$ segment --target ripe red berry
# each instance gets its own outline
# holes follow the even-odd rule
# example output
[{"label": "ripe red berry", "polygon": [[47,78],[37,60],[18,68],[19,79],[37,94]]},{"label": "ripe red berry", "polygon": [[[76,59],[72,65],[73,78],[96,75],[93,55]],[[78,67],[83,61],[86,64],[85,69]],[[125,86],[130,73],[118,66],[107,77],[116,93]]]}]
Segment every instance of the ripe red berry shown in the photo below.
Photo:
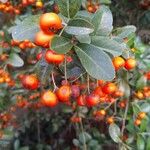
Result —
[{"label": "ripe red berry", "polygon": [[102,91],[106,94],[111,94],[116,91],[117,88],[115,84],[113,83],[107,83],[102,87]]},{"label": "ripe red berry", "polygon": [[64,56],[63,54],[57,54],[55,53],[51,50],[47,50],[45,54],[45,60],[49,63],[59,64],[63,62],[65,57]]},{"label": "ripe red berry", "polygon": [[49,90],[50,91],[46,91],[42,94],[41,99],[42,104],[49,107],[53,107],[57,105],[58,101],[56,94],[52,92]]},{"label": "ripe red berry", "polygon": [[91,95],[87,96],[86,101],[87,106],[91,107],[94,106],[95,106],[99,103],[100,99],[99,95],[95,94],[91,93],[93,94],[89,94]]},{"label": "ripe red berry", "polygon": [[127,70],[131,70],[135,68],[136,64],[136,60],[134,58],[130,58],[125,61],[125,66],[124,66]]},{"label": "ripe red berry", "polygon": [[70,101],[69,100],[71,96],[71,87],[67,85],[64,85],[62,86],[58,89],[56,93],[59,100],[59,101],[64,102]]},{"label": "ripe red berry", "polygon": [[24,88],[31,90],[33,90],[37,89],[39,85],[39,81],[36,75],[26,75],[24,76],[23,76],[22,80],[22,84]]}]

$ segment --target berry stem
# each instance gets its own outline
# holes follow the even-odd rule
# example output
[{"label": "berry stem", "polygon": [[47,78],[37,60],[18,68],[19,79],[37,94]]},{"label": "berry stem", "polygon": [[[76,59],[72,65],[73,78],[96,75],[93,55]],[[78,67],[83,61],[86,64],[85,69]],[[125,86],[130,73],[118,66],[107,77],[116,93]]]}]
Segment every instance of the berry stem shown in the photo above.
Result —
[{"label": "berry stem", "polygon": [[90,93],[90,86],[89,83],[90,85],[89,81],[90,79],[89,78],[89,74],[87,74],[87,88],[89,95]]},{"label": "berry stem", "polygon": [[52,70],[51,76],[54,88],[54,92],[58,87],[56,85],[54,77],[54,72]]}]

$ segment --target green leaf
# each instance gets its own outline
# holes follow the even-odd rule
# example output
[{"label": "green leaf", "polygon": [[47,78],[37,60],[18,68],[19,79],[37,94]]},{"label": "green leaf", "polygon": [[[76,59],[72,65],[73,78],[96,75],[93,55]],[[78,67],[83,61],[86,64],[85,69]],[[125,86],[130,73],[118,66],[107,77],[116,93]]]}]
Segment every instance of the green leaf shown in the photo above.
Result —
[{"label": "green leaf", "polygon": [[73,19],[69,21],[68,25],[65,29],[65,31],[69,34],[78,36],[79,35],[86,35],[92,33],[94,30],[94,26],[88,21],[84,19],[78,18],[74,19]]},{"label": "green leaf", "polygon": [[133,107],[133,111],[136,116],[140,111],[141,113],[141,110],[138,104],[134,103],[133,102],[133,106],[131,107]]},{"label": "green leaf", "polygon": [[148,120],[146,118],[142,120],[141,123],[140,127],[140,131],[143,132],[147,129],[148,124]]},{"label": "green leaf", "polygon": [[73,18],[79,10],[81,6],[81,0],[55,0],[58,5],[59,9],[61,14],[68,18]]},{"label": "green leaf", "polygon": [[150,137],[148,137],[146,143],[146,150],[150,150]]},{"label": "green leaf", "polygon": [[85,10],[82,10],[78,11],[78,12],[75,17],[76,18],[78,18],[85,19],[91,22],[92,18],[93,18],[93,14],[92,14]]},{"label": "green leaf", "polygon": [[51,46],[50,44],[52,50],[56,51],[57,53],[64,54],[68,52],[70,50],[72,50],[70,49],[74,46],[73,45],[70,40],[70,39],[56,35],[56,37],[55,35],[51,42]]},{"label": "green leaf", "polygon": [[117,31],[117,35],[118,37],[124,39],[122,38],[127,38],[128,36],[136,31],[136,27],[132,25],[128,26],[125,26],[121,28],[116,29]]},{"label": "green leaf", "polygon": [[34,41],[35,34],[39,31],[39,17],[41,16],[37,15],[33,15],[35,16],[29,16],[25,19],[19,24],[13,27],[12,30],[12,36],[14,40],[22,41],[27,39],[31,41]]},{"label": "green leaf", "polygon": [[120,128],[115,124],[111,124],[109,127],[109,133],[111,137],[114,142],[119,143],[121,141],[119,137],[120,137],[121,133],[120,132]]},{"label": "green leaf", "polygon": [[71,79],[79,77],[80,75],[84,73],[84,70],[79,67],[76,66],[72,68],[67,68],[67,78],[73,78]]},{"label": "green leaf", "polygon": [[130,133],[134,134],[135,132],[134,124],[134,120],[132,119],[131,118],[126,126],[126,128]]},{"label": "green leaf", "polygon": [[79,141],[83,144],[85,142],[87,142],[91,140],[92,138],[90,134],[86,132],[81,132],[79,135]]},{"label": "green leaf", "polygon": [[150,111],[150,104],[148,103],[143,103],[140,108],[141,108],[141,111],[144,112],[149,113]]},{"label": "green leaf", "polygon": [[143,137],[138,135],[137,140],[137,150],[144,150],[145,148],[145,143]]},{"label": "green leaf", "polygon": [[130,95],[130,87],[128,83],[129,82],[127,82],[124,80],[120,80],[120,82],[118,84],[119,90],[123,92],[125,97],[129,97]]},{"label": "green leaf", "polygon": [[21,59],[19,55],[15,53],[11,53],[10,55],[7,63],[10,64],[15,67],[22,67],[24,64],[24,60],[23,62],[22,57]]},{"label": "green leaf", "polygon": [[48,83],[50,78],[49,79],[49,74],[50,76],[52,69],[53,71],[53,65],[49,64],[46,63],[44,59],[43,57],[38,63],[36,69],[36,74],[39,76],[37,77],[41,79],[41,84],[46,85],[44,84]]},{"label": "green leaf", "polygon": [[112,54],[114,56],[120,56],[122,53],[124,49],[124,46],[123,46],[114,40],[109,38],[110,37],[96,36],[92,36],[91,40],[92,39],[91,45],[92,44],[99,47],[100,49],[107,52]]},{"label": "green leaf", "polygon": [[73,144],[78,147],[80,144],[78,140],[77,139],[73,139]]},{"label": "green leaf", "polygon": [[14,145],[14,150],[18,150],[20,146],[20,142],[17,138],[17,140],[15,140]]},{"label": "green leaf", "polygon": [[80,43],[85,43],[90,44],[91,42],[91,37],[88,35],[79,35],[81,36],[76,36],[76,37]]},{"label": "green leaf", "polygon": [[94,139],[90,140],[90,143],[89,141],[88,146],[93,147],[93,148],[98,145],[98,141],[96,140],[92,140]]},{"label": "green leaf", "polygon": [[109,56],[100,49],[97,47],[93,45],[87,44],[78,44],[78,46],[75,46],[75,50],[81,62],[81,63],[85,69],[89,74],[90,75],[94,78],[98,79],[107,80],[109,81],[114,79],[115,75],[115,73],[113,65],[111,60]]},{"label": "green leaf", "polygon": [[141,88],[142,90],[145,85],[146,87],[147,79],[146,77],[142,75],[137,81],[136,84],[136,88],[140,90]]},{"label": "green leaf", "polygon": [[111,30],[112,32],[113,26],[113,19],[112,14],[109,8],[105,6],[102,6],[101,8],[97,10],[97,11],[94,15],[93,20],[92,18],[92,22],[95,28],[94,34],[99,35],[106,35],[110,34]]}]

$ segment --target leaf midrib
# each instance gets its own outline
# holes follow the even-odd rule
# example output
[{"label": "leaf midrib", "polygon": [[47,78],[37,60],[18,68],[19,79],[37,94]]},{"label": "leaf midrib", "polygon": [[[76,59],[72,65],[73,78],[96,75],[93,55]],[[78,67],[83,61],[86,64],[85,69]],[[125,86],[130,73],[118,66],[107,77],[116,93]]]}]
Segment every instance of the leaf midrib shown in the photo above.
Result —
[{"label": "leaf midrib", "polygon": [[[106,75],[109,79],[109,76],[107,76],[107,73],[103,70],[100,68],[99,65],[96,64],[95,61],[92,60],[94,59],[90,59],[92,58],[86,54],[80,47],[76,46],[74,46],[78,49],[79,48],[81,52],[85,54],[93,63],[94,61],[94,63],[97,67],[98,65],[98,69],[99,67],[100,69],[105,75],[106,73]],[[100,49],[100,51],[101,51],[101,50]],[[103,51],[102,50],[102,52],[103,52]]]}]

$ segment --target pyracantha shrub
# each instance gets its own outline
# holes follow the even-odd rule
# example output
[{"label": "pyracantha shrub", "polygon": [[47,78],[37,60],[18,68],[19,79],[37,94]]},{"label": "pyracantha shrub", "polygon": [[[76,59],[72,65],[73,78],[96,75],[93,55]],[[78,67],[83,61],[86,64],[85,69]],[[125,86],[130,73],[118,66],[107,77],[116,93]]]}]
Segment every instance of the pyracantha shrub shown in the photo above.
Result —
[{"label": "pyracantha shrub", "polygon": [[[23,0],[21,3],[13,2],[0,3],[0,11],[13,16],[10,23],[3,27],[0,33],[0,61],[1,65],[0,70],[0,125],[1,129],[0,136],[2,140],[8,139],[13,141],[13,146],[15,150],[27,149],[40,149],[44,150],[57,149],[91,149],[110,149],[110,147],[116,149],[149,149],[149,135],[150,85],[150,47],[143,44],[135,35],[136,27],[132,25],[117,28],[113,27],[113,17],[109,7],[102,4],[106,2],[97,1],[73,0],[37,1]],[[105,3],[110,4],[109,0]]]}]

